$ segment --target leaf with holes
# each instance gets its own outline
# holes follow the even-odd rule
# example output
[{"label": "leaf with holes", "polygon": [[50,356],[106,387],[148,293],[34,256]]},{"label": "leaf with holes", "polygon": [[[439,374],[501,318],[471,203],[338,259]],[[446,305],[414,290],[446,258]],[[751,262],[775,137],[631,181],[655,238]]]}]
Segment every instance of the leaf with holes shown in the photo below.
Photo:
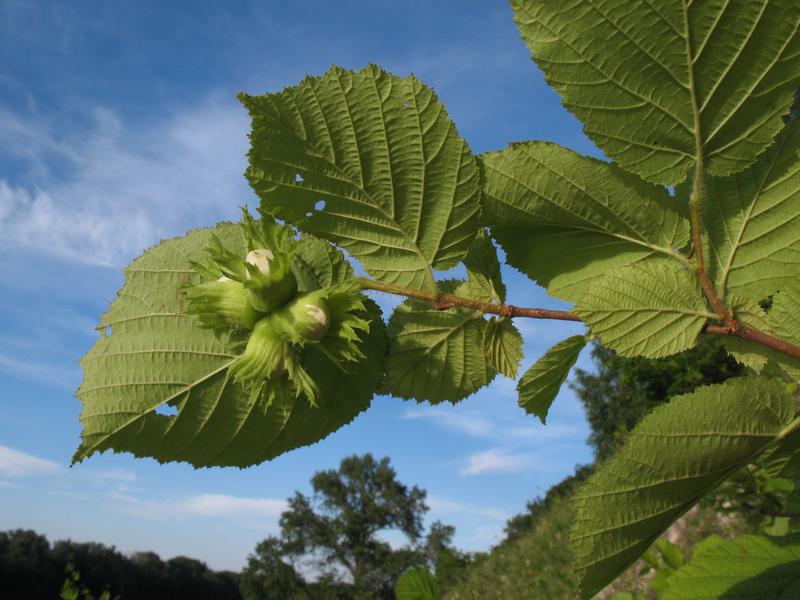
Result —
[{"label": "leaf with holes", "polygon": [[698,336],[707,320],[717,318],[708,309],[696,278],[689,270],[659,263],[645,264],[620,268],[609,272],[602,278],[595,280],[575,307],[574,312],[581,316],[592,332],[606,346],[615,350],[620,356],[631,357],[635,356],[664,357],[695,347]]},{"label": "leaf with holes", "polygon": [[581,598],[590,598],[631,564],[677,519],[700,499],[741,467],[748,464],[785,433],[795,414],[794,400],[781,382],[762,378],[742,378],[711,386],[702,387],[692,393],[675,397],[668,404],[657,407],[634,428],[617,454],[600,468],[575,495],[576,520],[572,530],[570,544],[574,550]]},{"label": "leaf with holes", "polygon": [[615,268],[644,261],[675,262],[685,260],[675,252],[689,242],[689,225],[687,219],[679,213],[676,202],[663,187],[649,184],[615,166],[581,155],[557,145],[543,142],[527,142],[512,145],[501,152],[481,156],[486,217],[492,228],[492,234],[506,252],[508,262],[547,288],[550,295],[567,300],[578,300],[592,280]]},{"label": "leaf with holes", "polygon": [[513,379],[516,377],[523,354],[523,340],[519,330],[515,327],[510,319],[491,317],[486,325],[483,343],[485,353],[492,368],[499,373]]},{"label": "leaf with holes", "polygon": [[800,83],[800,4],[794,0],[761,0],[746,2],[715,0],[694,3],[683,0],[569,0],[560,3],[536,0],[512,0],[515,18],[524,39],[549,84],[561,95],[565,106],[583,122],[586,134],[612,159],[622,167],[656,183],[676,184],[684,179],[701,153],[711,175],[725,175],[744,169],[771,144],[791,106],[793,94]]},{"label": "leaf with holes", "polygon": [[535,363],[524,374],[517,387],[519,395],[519,405],[529,414],[536,415],[545,424],[550,407],[588,340],[585,335],[576,335],[560,342],[551,348]]},{"label": "leaf with holes", "polygon": [[[490,382],[496,374],[491,366],[483,349],[486,322],[480,312],[460,307],[439,310],[427,303],[407,299],[397,308],[390,319],[388,327],[389,340],[386,392],[407,399],[427,400],[433,403],[445,401],[456,402],[468,396]],[[457,282],[444,282],[443,289],[448,292]]]},{"label": "leaf with holes", "polygon": [[771,147],[747,170],[726,178],[706,178],[707,196],[703,205],[703,224],[707,231],[708,270],[723,298],[728,294],[760,300],[780,289],[781,284],[800,275],[800,135],[795,124],[790,124]]},{"label": "leaf with holes", "polygon": [[251,146],[246,176],[268,212],[312,234],[334,241],[360,262],[377,279],[427,290],[435,289],[432,269],[449,269],[462,260],[479,227],[479,175],[476,161],[432,90],[413,77],[399,78],[371,65],[358,73],[335,67],[321,77],[309,77],[299,84],[277,93],[254,96],[239,94],[252,119]]},{"label": "leaf with holes", "polygon": [[[82,443],[75,456],[75,461],[108,449],[169,461],[185,461],[197,466],[247,466],[266,460],[297,447],[313,443],[345,424],[369,406],[374,391],[380,386],[384,367],[385,333],[377,306],[369,302],[370,333],[361,342],[365,360],[346,366],[350,370],[346,376],[325,356],[309,347],[303,365],[321,389],[317,408],[280,391],[268,406],[228,376],[228,369],[241,350],[242,340],[201,328],[195,318],[186,315],[181,288],[194,274],[189,262],[203,258],[211,235],[216,234],[227,248],[245,250],[240,226],[224,223],[215,228],[195,230],[185,236],[168,240],[148,250],[125,270],[125,284],[98,328],[104,332],[110,328],[111,333],[98,340],[82,360],[84,380],[77,393],[82,403]],[[328,254],[330,273],[318,262],[316,270],[328,273],[318,284],[345,282],[350,273],[339,264],[345,260],[339,253]],[[166,405],[178,410],[176,415],[159,414]],[[319,242],[308,239],[300,243],[313,245]]]},{"label": "leaf with holes", "polygon": [[724,540],[699,550],[690,562],[675,573],[670,579],[669,588],[663,596],[664,600],[715,600],[721,598],[735,598],[739,600],[789,600],[796,597],[800,584],[800,535],[795,534],[780,538],[752,535],[733,540]]}]

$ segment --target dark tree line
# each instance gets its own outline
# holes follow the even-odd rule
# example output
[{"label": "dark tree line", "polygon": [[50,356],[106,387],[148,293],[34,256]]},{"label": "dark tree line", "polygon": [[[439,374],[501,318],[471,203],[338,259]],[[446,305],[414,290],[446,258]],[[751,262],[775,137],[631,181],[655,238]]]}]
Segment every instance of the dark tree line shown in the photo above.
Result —
[{"label": "dark tree line", "polygon": [[171,600],[189,598],[200,600],[241,600],[236,573],[212,571],[201,561],[185,557],[177,557],[164,561],[154,552],[141,552],[127,556],[104,544],[61,541],[50,544],[46,537],[29,530],[0,531],[0,597],[18,600],[52,600],[58,598],[65,579],[67,565],[72,565],[80,574],[80,584],[97,596],[108,588],[112,596],[118,596],[123,600]]}]

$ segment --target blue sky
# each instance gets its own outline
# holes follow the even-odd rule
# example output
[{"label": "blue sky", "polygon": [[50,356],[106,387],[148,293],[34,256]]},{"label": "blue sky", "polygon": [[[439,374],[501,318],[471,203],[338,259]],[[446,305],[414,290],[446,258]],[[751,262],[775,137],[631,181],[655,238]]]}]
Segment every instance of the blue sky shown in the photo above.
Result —
[{"label": "blue sky", "polygon": [[[320,443],[250,469],[204,469],[106,454],[70,469],[67,465],[79,438],[79,404],[73,394],[82,377],[77,362],[95,339],[94,325],[122,284],[121,268],[146,247],[190,229],[237,217],[238,207],[255,199],[244,178],[248,121],[234,94],[275,91],[336,64],[357,69],[372,61],[401,76],[413,73],[434,88],[474,152],[500,149],[513,140],[551,140],[587,154],[600,155],[543,80],[514,26],[508,5],[487,0],[419,1],[116,2],[3,0],[0,4],[0,263],[0,529],[29,527],[56,539],[97,540],[126,551],[155,550],[166,558],[180,553],[205,560],[214,568],[239,569],[257,542],[275,529],[284,501],[297,490],[308,493],[311,474],[357,452],[390,457],[401,481],[428,490],[429,517],[455,524],[460,547],[483,551],[501,538],[504,521],[592,456],[584,441],[589,433],[580,405],[568,389],[562,390],[545,429],[517,407],[513,381],[502,379],[456,406],[430,406],[379,396],[366,414]],[[526,342],[525,368],[554,343],[581,330],[577,324],[519,320]],[[518,273],[505,269],[511,303],[530,306],[563,307]],[[578,366],[591,368],[586,351]]]}]

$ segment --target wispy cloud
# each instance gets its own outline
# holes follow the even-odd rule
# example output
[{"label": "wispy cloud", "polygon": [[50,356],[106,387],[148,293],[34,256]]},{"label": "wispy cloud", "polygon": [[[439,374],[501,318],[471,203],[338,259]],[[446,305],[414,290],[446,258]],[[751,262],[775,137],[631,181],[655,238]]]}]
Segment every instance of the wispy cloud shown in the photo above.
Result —
[{"label": "wispy cloud", "polygon": [[[0,180],[0,237],[4,243],[47,251],[70,259],[96,265],[119,266],[161,238],[182,234],[187,228],[213,224],[215,220],[236,215],[236,207],[245,203],[251,196],[242,174],[245,164],[247,120],[245,113],[235,102],[212,98],[194,108],[139,130],[124,123],[115,113],[103,108],[94,109],[94,122],[90,132],[71,132],[58,136],[46,125],[7,111],[3,115],[4,129],[15,146],[19,144],[33,174],[27,185],[13,185],[7,180]],[[69,165],[70,176],[54,176],[48,165],[57,160]]]},{"label": "wispy cloud", "polygon": [[500,473],[518,472],[529,469],[535,462],[534,457],[528,454],[515,453],[500,449],[494,448],[486,451],[475,453],[468,456],[465,464],[460,471],[463,476],[469,476]]},{"label": "wispy cloud", "polygon": [[444,517],[455,515],[464,516],[476,516],[485,519],[504,521],[509,518],[509,514],[504,511],[498,509],[460,502],[436,496],[429,496],[426,501],[432,513],[436,515],[440,515]]},{"label": "wispy cloud", "polygon": [[38,457],[7,446],[0,445],[0,473],[9,477],[37,477],[57,475],[63,471],[63,467],[59,463]]},{"label": "wispy cloud", "polygon": [[0,354],[0,370],[6,371],[14,375],[45,382],[67,389],[74,390],[80,380],[80,372],[79,367],[69,368],[42,362],[31,362]]},{"label": "wispy cloud", "polygon": [[278,517],[287,507],[287,501],[269,498],[240,497],[220,494],[202,494],[193,497],[182,503],[182,509],[190,514],[201,516],[224,517]]},{"label": "wispy cloud", "polygon": [[488,437],[492,434],[493,424],[483,416],[470,414],[456,407],[451,408],[436,406],[430,406],[423,409],[410,409],[406,411],[402,418],[408,420],[425,420],[430,421],[444,428],[460,432],[475,437]]}]

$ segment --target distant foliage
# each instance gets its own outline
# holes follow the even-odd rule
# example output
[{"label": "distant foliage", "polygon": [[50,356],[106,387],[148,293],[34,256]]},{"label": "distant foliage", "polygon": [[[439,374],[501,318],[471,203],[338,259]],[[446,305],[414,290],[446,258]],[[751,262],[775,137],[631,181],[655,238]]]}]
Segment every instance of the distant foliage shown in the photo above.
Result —
[{"label": "distant foliage", "polygon": [[163,600],[187,597],[202,600],[237,600],[241,598],[236,574],[212,571],[201,561],[184,557],[177,557],[164,561],[152,552],[136,553],[128,557],[109,547],[96,543],[78,543],[70,541],[58,541],[51,545],[45,537],[28,530],[0,531],[0,595],[17,600],[49,600],[60,597],[66,585],[66,593],[76,593],[78,599],[88,598],[86,592],[103,599],[106,589],[109,596],[129,600]]}]

